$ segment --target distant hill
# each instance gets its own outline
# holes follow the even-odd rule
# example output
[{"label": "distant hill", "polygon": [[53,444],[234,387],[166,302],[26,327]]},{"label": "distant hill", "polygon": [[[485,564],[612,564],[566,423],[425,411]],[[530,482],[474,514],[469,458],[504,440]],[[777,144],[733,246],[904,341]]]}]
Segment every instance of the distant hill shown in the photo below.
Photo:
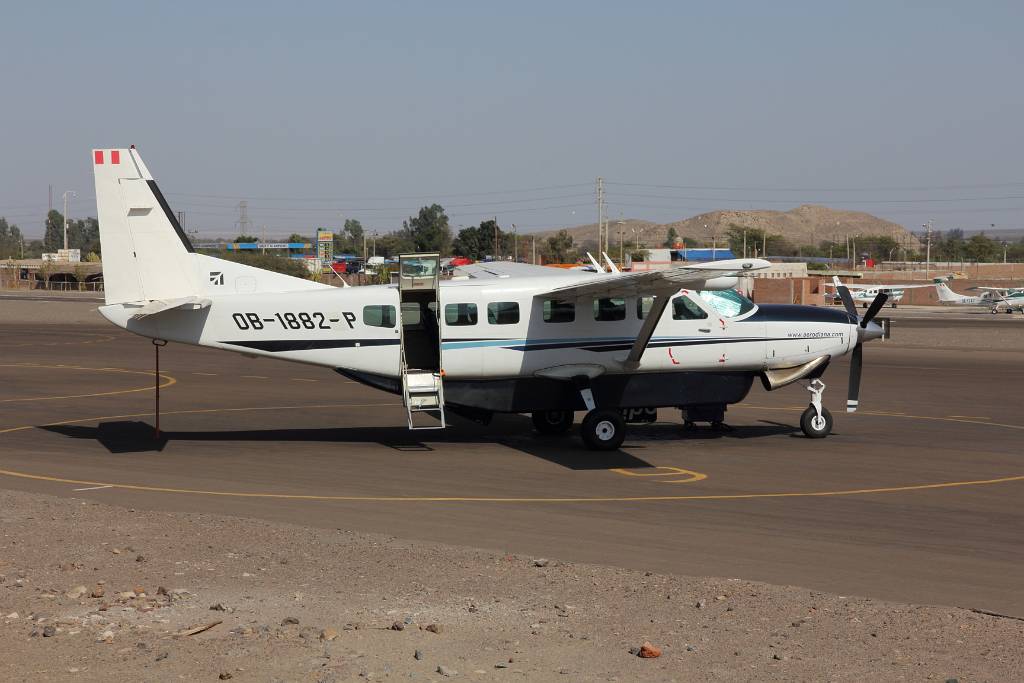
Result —
[{"label": "distant hill", "polygon": [[[829,240],[844,244],[847,235],[884,235],[900,240],[910,234],[903,226],[863,212],[839,210],[817,205],[803,205],[788,211],[758,210],[720,210],[665,224],[636,219],[624,219],[621,226],[615,219],[610,222],[611,244],[618,245],[620,227],[627,245],[635,245],[637,229],[641,231],[640,245],[652,248],[662,246],[670,227],[674,227],[680,237],[691,237],[701,244],[711,244],[711,234],[716,232],[721,240],[731,225],[765,230],[771,235],[779,235],[794,245],[814,244]],[[567,228],[577,244],[597,240],[597,224],[591,224]],[[546,237],[558,231],[551,230],[536,234]]]}]

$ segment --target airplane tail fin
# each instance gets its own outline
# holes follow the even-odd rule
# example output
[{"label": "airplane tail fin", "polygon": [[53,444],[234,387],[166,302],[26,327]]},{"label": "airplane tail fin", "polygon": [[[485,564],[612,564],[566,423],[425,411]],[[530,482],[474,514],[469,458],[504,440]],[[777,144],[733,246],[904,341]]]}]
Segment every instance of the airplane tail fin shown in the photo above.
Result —
[{"label": "airplane tail fin", "polygon": [[92,153],[103,264],[106,304],[172,299],[203,294],[191,256],[194,249],[134,146],[128,149],[94,149]]},{"label": "airplane tail fin", "polygon": [[962,297],[951,290],[948,286],[945,281],[941,279],[937,279],[935,286],[940,302],[959,302]]}]

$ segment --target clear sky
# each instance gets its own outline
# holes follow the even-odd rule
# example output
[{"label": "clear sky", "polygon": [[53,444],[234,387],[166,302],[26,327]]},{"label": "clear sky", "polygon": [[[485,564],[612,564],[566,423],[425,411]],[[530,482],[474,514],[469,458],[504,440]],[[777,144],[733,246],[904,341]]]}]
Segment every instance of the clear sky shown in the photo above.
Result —
[{"label": "clear sky", "polygon": [[136,144],[172,205],[204,236],[235,235],[238,200],[247,199],[253,225],[273,236],[338,224],[343,214],[379,231],[391,230],[425,201],[441,202],[457,227],[493,216],[523,232],[595,221],[594,178],[605,177],[610,215],[668,221],[719,208],[791,208],[807,201],[871,212],[915,229],[931,218],[937,228],[1024,228],[1024,3],[1019,2],[568,2],[163,2],[98,2],[5,2],[0,17],[0,133],[4,151],[0,174],[0,211],[30,235],[39,235],[50,183],[59,209],[63,190],[77,190],[70,215],[95,214],[89,149]]}]

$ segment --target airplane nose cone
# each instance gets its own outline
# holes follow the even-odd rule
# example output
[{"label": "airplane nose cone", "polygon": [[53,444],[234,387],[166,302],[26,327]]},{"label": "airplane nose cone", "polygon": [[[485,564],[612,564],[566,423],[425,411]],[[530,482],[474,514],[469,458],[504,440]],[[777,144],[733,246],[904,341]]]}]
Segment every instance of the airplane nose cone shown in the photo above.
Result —
[{"label": "airplane nose cone", "polygon": [[884,332],[882,327],[876,321],[869,321],[867,326],[859,329],[859,333],[860,341],[869,341],[881,338]]}]

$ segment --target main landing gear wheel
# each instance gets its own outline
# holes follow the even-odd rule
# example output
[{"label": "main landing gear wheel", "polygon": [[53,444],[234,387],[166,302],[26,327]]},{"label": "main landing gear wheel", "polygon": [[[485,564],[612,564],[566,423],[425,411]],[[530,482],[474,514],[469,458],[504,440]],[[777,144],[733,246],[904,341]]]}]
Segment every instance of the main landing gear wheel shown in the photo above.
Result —
[{"label": "main landing gear wheel", "polygon": [[550,411],[537,411],[532,413],[531,417],[534,427],[538,433],[545,435],[559,435],[565,433],[572,427],[573,423],[574,415],[572,411],[561,411],[554,410]]},{"label": "main landing gear wheel", "polygon": [[833,419],[831,414],[826,408],[822,407],[821,412],[821,416],[818,416],[815,406],[811,405],[801,414],[800,425],[801,429],[808,438],[824,438],[830,434],[833,426]]},{"label": "main landing gear wheel", "polygon": [[624,441],[626,424],[619,411],[612,409],[596,409],[588,412],[581,425],[581,436],[586,446],[592,450],[609,451],[618,449]]}]

